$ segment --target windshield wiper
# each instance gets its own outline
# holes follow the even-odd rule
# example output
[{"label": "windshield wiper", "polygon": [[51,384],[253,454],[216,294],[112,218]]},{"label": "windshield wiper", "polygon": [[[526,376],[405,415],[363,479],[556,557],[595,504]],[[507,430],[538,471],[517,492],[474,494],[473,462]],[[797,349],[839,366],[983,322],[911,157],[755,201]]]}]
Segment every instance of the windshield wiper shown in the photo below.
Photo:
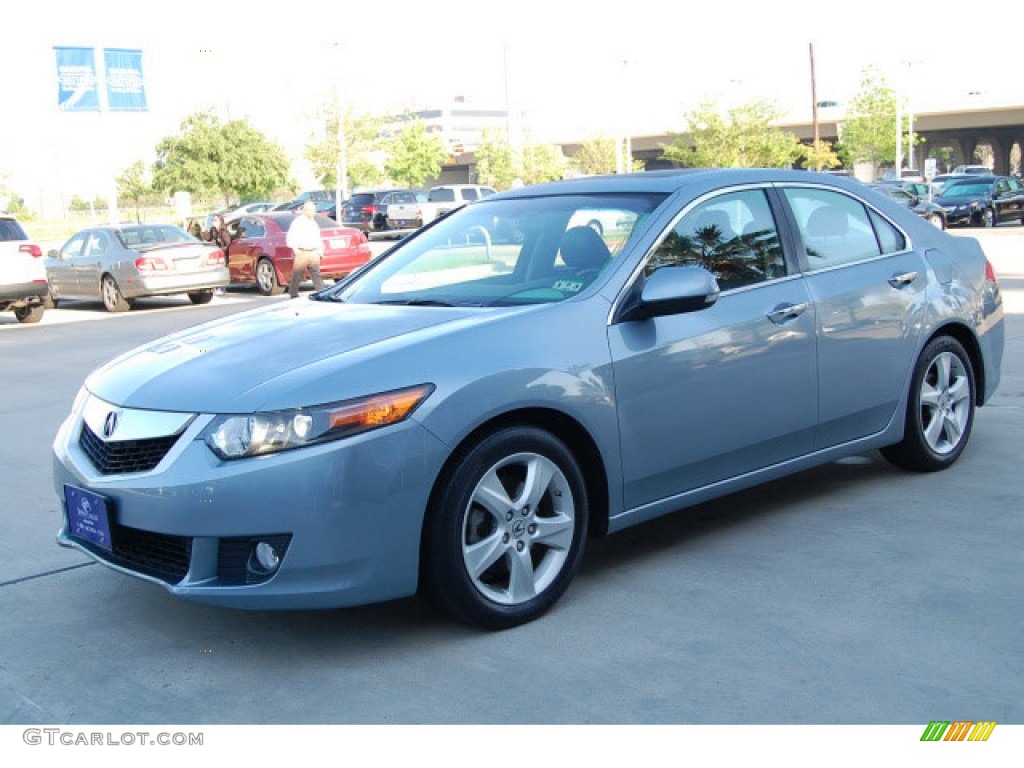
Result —
[{"label": "windshield wiper", "polygon": [[454,307],[459,305],[438,300],[426,299],[419,299],[411,298],[409,299],[401,299],[377,301],[372,303],[383,305],[420,306],[445,307]]}]

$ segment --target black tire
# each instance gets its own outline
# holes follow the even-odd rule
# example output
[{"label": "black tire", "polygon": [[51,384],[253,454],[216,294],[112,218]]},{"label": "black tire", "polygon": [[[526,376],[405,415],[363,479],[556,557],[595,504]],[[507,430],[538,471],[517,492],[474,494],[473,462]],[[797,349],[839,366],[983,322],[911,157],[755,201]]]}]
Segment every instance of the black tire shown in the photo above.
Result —
[{"label": "black tire", "polygon": [[[422,542],[420,592],[434,606],[460,620],[482,628],[497,630],[517,626],[539,617],[562,596],[580,565],[586,536],[589,510],[583,474],[570,450],[556,437],[536,427],[507,427],[480,440],[460,456],[436,487],[425,523]],[[474,570],[467,561],[480,557]]]},{"label": "black tire", "polygon": [[941,230],[946,230],[946,225],[945,220],[939,213],[934,213],[927,216],[927,221],[937,228]]},{"label": "black tire", "polygon": [[991,228],[995,226],[996,222],[996,218],[995,211],[990,208],[985,208],[981,213],[981,226],[985,228]]},{"label": "black tire", "polygon": [[188,297],[193,304],[198,305],[202,305],[210,303],[214,295],[213,289],[207,289],[205,290],[189,292]]},{"label": "black tire", "polygon": [[109,312],[118,313],[128,311],[131,306],[121,293],[116,281],[111,275],[106,275],[102,278],[101,285],[101,297],[105,307]]},{"label": "black tire", "polygon": [[976,395],[975,377],[969,356],[959,342],[949,337],[938,337],[930,342],[922,352],[915,366],[909,393],[903,440],[898,444],[882,449],[883,456],[892,463],[910,470],[926,472],[946,469],[958,459],[968,442],[974,419]]},{"label": "black tire", "polygon": [[256,269],[256,283],[258,291],[265,296],[273,296],[281,294],[284,290],[284,286],[279,283],[275,267],[269,259],[263,258],[257,262]]},{"label": "black tire", "polygon": [[28,324],[38,323],[44,315],[45,307],[43,303],[17,307],[14,310],[15,316],[19,323]]}]

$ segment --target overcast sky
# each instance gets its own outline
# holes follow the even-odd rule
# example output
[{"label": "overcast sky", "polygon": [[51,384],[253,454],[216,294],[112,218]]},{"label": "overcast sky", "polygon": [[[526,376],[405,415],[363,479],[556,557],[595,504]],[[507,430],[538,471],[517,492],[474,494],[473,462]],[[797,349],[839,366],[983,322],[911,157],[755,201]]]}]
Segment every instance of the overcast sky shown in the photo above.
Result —
[{"label": "overcast sky", "polygon": [[[725,105],[769,98],[800,119],[811,119],[809,44],[814,42],[819,99],[850,100],[866,67],[874,65],[924,109],[1024,97],[1015,43],[994,44],[995,31],[964,32],[969,19],[961,2],[897,3],[868,0],[846,4],[753,2],[749,0],[709,3],[651,1],[465,0],[258,4],[233,0],[147,4],[109,0],[22,3],[5,21],[6,42],[0,49],[5,105],[0,127],[0,173],[27,198],[56,183],[77,192],[106,189],[104,178],[140,159],[150,162],[156,141],[175,130],[184,116],[209,107],[223,117],[244,117],[299,158],[316,110],[337,87],[346,103],[368,112],[443,105],[459,95],[484,108],[510,108],[538,141],[565,141],[621,131],[647,135],[682,129],[684,113],[707,99]],[[60,114],[57,110],[55,45],[142,48],[149,110],[146,114]],[[1020,14],[990,3],[976,21],[987,29]]]}]

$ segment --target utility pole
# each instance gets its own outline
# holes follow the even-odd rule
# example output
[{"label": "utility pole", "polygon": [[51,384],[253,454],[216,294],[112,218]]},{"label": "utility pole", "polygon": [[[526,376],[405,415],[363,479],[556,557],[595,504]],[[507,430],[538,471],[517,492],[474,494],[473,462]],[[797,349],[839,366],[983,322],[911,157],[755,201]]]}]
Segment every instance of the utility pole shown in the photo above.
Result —
[{"label": "utility pole", "polygon": [[816,157],[815,166],[815,170],[821,171],[820,162],[820,140],[818,110],[818,101],[816,93],[816,82],[814,50],[813,43],[809,43],[812,103],[813,145]]}]

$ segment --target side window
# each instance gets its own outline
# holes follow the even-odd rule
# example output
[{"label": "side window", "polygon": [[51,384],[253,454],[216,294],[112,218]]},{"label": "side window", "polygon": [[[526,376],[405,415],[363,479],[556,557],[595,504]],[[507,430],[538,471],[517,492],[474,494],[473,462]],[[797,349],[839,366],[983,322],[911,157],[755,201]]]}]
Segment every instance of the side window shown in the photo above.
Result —
[{"label": "side window", "polygon": [[75,236],[65,245],[61,252],[61,258],[75,258],[81,255],[89,233],[83,233]]},{"label": "side window", "polygon": [[[809,269],[813,271],[837,266],[879,256],[882,250],[867,210],[859,201],[845,195],[827,190],[808,188],[790,188],[783,191],[791,206],[808,258]],[[902,235],[879,217],[875,217],[877,223],[888,228],[883,239],[890,239],[886,251],[902,249]],[[894,238],[899,242],[891,242]]]},{"label": "side window", "polygon": [[469,201],[474,201],[478,199],[477,191],[474,189],[465,189],[461,191],[461,199]]},{"label": "side window", "polygon": [[244,229],[244,236],[248,238],[255,238],[265,236],[265,227],[262,221],[258,219],[244,219],[241,225]]},{"label": "side window", "polygon": [[878,238],[882,253],[887,254],[899,252],[906,249],[906,242],[904,237],[901,232],[894,227],[886,220],[873,211],[870,211],[870,218]]},{"label": "side window", "polygon": [[645,268],[647,276],[664,266],[694,265],[706,268],[714,275],[723,291],[754,284],[786,275],[787,271],[777,228],[767,199],[763,190],[747,190],[718,196],[699,205],[679,220],[654,251]]},{"label": "side window", "polygon": [[85,254],[90,257],[102,255],[106,252],[109,242],[107,235],[101,232],[96,232],[91,235]]}]

